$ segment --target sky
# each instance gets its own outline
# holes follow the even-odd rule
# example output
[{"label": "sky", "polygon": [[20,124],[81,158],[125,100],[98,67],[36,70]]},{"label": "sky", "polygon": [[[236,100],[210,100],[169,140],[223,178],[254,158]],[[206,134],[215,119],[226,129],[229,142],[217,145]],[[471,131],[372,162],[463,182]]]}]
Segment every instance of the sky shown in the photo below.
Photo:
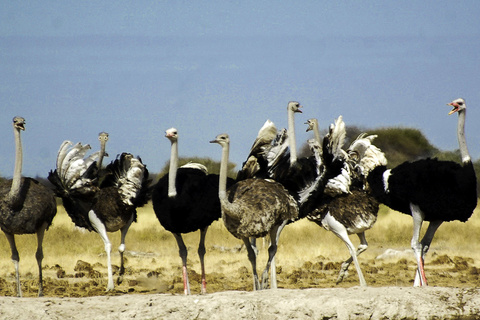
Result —
[{"label": "sky", "polygon": [[53,169],[60,144],[65,140],[92,144],[93,151],[99,149],[98,132],[105,131],[110,133],[105,164],[122,151],[140,155],[150,172],[159,172],[169,158],[170,144],[163,134],[170,126],[179,129],[179,156],[221,158],[221,148],[208,142],[218,134],[228,132],[231,140],[230,160],[240,166],[245,159],[259,129],[268,118],[280,129],[287,126],[286,108],[289,101],[300,101],[304,113],[296,115],[297,146],[312,137],[303,122],[315,116],[323,130],[341,114],[346,124],[367,128],[398,126],[419,128],[433,145],[443,150],[458,149],[456,134],[457,115],[448,116],[450,108],[445,104],[461,96],[466,99],[468,111],[466,129],[467,141],[472,159],[480,158],[480,19],[480,1],[149,1],[47,1],[0,1],[0,134],[1,138],[0,176],[12,177],[14,164],[14,142],[11,121],[15,115],[26,117],[26,129],[22,134],[24,155],[23,175],[45,177]]}]

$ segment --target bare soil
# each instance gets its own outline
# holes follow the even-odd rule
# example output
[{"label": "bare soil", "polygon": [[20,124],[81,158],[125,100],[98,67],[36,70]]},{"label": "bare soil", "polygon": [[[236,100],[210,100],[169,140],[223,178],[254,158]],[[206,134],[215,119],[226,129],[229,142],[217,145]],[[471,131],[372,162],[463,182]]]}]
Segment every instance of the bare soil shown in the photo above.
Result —
[{"label": "bare soil", "polygon": [[349,276],[339,285],[335,284],[341,261],[329,261],[321,256],[296,268],[285,269],[277,265],[278,290],[266,290],[252,293],[252,281],[250,269],[244,267],[225,273],[211,272],[207,274],[207,295],[200,295],[200,276],[193,267],[189,272],[192,295],[184,297],[180,266],[175,274],[165,268],[154,268],[156,258],[152,258],[152,269],[135,269],[128,266],[125,274],[120,280],[116,274],[115,279],[121,281],[113,292],[105,292],[106,282],[106,267],[100,264],[93,265],[79,260],[73,273],[66,273],[60,265],[44,266],[44,297],[35,299],[38,287],[35,273],[22,276],[22,282],[24,298],[15,298],[14,275],[10,274],[7,278],[0,278],[0,319],[228,319],[433,319],[480,319],[480,270],[474,265],[475,261],[468,257],[452,257],[445,255],[434,255],[427,261],[426,272],[430,286],[426,288],[412,288],[416,264],[409,259],[401,257],[363,261],[362,268],[369,287],[364,288],[358,287],[358,278],[352,264]]}]

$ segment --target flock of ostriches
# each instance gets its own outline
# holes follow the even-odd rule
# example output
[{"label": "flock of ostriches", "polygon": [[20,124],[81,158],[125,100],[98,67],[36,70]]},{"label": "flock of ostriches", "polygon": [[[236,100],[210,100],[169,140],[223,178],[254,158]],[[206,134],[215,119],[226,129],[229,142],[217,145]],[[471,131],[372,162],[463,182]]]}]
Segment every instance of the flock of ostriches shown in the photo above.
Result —
[{"label": "flock of ostriches", "polygon": [[[222,149],[220,175],[208,174],[206,166],[192,162],[178,168],[178,133],[175,128],[167,129],[166,136],[171,142],[170,171],[153,186],[146,167],[140,158],[124,152],[104,168],[102,166],[108,134],[103,132],[99,136],[101,150],[87,156],[90,146],[66,141],[60,146],[55,169],[49,173],[48,180],[55,186],[53,190],[30,178],[22,177],[22,150],[20,132],[26,129],[23,117],[14,117],[13,123],[16,151],[13,178],[0,183],[0,226],[9,242],[16,274],[17,295],[21,296],[19,273],[19,256],[15,243],[15,234],[36,234],[38,243],[36,254],[39,274],[39,296],[43,296],[42,269],[42,240],[56,213],[55,195],[61,198],[66,211],[76,226],[97,232],[104,242],[108,266],[108,291],[114,288],[111,260],[111,245],[107,232],[121,231],[119,276],[124,274],[123,254],[125,250],[125,237],[130,226],[136,219],[136,208],[142,206],[151,198],[156,216],[163,227],[175,236],[183,266],[184,293],[190,294],[187,266],[187,249],[182,238],[182,234],[200,230],[201,236],[198,251],[201,265],[202,293],[206,293],[204,258],[206,231],[212,222],[221,218],[230,233],[244,242],[253,271],[253,289],[258,290],[268,288],[270,267],[270,288],[276,288],[275,256],[280,233],[286,225],[305,218],[331,231],[345,242],[351,257],[342,264],[337,283],[342,281],[350,264],[354,262],[361,286],[367,285],[356,257],[368,248],[364,232],[375,224],[380,202],[397,211],[413,216],[413,234],[411,245],[418,264],[414,282],[415,286],[427,285],[424,269],[424,259],[436,231],[444,221],[467,221],[472,214],[477,202],[476,179],[471,159],[468,152],[464,132],[466,108],[464,99],[457,99],[448,104],[453,108],[449,114],[458,113],[458,141],[463,164],[427,159],[404,163],[392,169],[386,169],[387,160],[381,150],[372,143],[376,136],[362,134],[344,150],[345,126],[341,116],[331,125],[326,135],[321,139],[316,118],[308,120],[308,130],[314,131],[314,138],[308,141],[312,156],[297,158],[294,124],[294,113],[302,112],[299,102],[288,102],[288,129],[278,130],[269,119],[259,131],[248,156],[235,180],[227,177],[230,140],[228,134],[220,134],[210,142],[219,144]],[[256,237],[270,237],[267,265],[259,278],[256,268]],[[360,245],[356,250],[348,235],[355,234],[360,238]],[[424,237],[420,240],[420,232],[423,221],[430,221]]]}]

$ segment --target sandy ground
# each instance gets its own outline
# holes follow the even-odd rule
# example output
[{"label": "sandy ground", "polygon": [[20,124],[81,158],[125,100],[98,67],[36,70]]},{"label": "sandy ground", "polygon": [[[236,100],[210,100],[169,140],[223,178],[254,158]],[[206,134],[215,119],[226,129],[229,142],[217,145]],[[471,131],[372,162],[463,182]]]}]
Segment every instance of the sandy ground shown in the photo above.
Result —
[{"label": "sandy ground", "polygon": [[[480,271],[472,258],[433,254],[426,270],[430,286],[423,288],[412,288],[416,263],[401,256],[395,258],[366,260],[361,264],[369,287],[358,287],[358,278],[353,267],[347,278],[337,286],[335,282],[341,261],[325,262],[322,257],[291,269],[277,267],[278,289],[252,292],[251,271],[244,267],[223,272],[207,273],[208,295],[199,295],[201,278],[194,268],[189,270],[192,295],[184,297],[180,266],[173,273],[165,268],[149,269],[139,269],[129,267],[114,291],[106,293],[106,267],[98,263],[91,265],[83,261],[78,261],[74,273],[67,273],[59,266],[44,266],[44,287],[45,297],[37,298],[38,283],[34,274],[28,274],[22,277],[23,298],[16,298],[14,275],[10,274],[4,278],[0,277],[0,319],[480,319]],[[130,262],[136,258],[129,255]]]},{"label": "sandy ground", "polygon": [[255,292],[235,291],[218,292],[205,295],[140,294],[113,296],[101,296],[81,298],[56,298],[52,297],[28,298],[0,297],[0,319],[7,319],[220,319],[433,319],[480,319],[480,288],[454,288],[438,287],[416,288],[394,287],[353,287],[351,288],[305,289],[280,289]]}]

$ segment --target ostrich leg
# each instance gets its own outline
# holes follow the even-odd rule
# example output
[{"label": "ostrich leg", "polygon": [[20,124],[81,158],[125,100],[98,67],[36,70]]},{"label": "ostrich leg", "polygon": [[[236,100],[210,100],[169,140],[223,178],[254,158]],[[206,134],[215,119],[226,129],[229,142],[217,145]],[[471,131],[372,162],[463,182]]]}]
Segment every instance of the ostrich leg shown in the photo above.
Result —
[{"label": "ostrich leg", "polygon": [[281,225],[273,227],[270,231],[270,239],[271,243],[268,250],[269,256],[266,267],[262,275],[262,279],[261,288],[263,289],[267,288],[268,284],[268,273],[271,266],[271,288],[276,290],[277,286],[276,270],[275,257],[277,250],[279,237],[281,232],[287,223],[286,219]]},{"label": "ostrich leg", "polygon": [[12,234],[5,232],[5,235],[8,241],[11,248],[12,255],[11,258],[14,264],[16,277],[17,295],[17,297],[22,297],[22,293],[21,289],[19,271],[19,256],[15,241],[14,234]]},{"label": "ostrich leg", "polygon": [[208,226],[203,229],[201,229],[199,246],[198,249],[198,254],[200,259],[201,267],[201,279],[202,283],[201,286],[201,291],[202,295],[207,293],[206,288],[206,279],[205,270],[204,257],[206,252],[205,245],[205,239],[208,228]]},{"label": "ostrich leg", "polygon": [[190,289],[188,276],[187,265],[187,255],[188,253],[182,237],[180,233],[174,233],[174,236],[177,242],[177,244],[179,248],[179,254],[182,260],[182,270],[184,289],[184,294],[186,295],[190,295]]},{"label": "ostrich leg", "polygon": [[132,216],[126,225],[120,229],[121,231],[121,243],[118,249],[120,256],[120,263],[119,276],[117,279],[117,285],[121,284],[123,281],[123,276],[125,271],[124,264],[125,240],[126,236],[126,235],[133,221],[134,217],[134,215],[132,215]]},{"label": "ostrich leg", "polygon": [[424,262],[422,252],[423,251],[422,244],[419,242],[420,232],[424,219],[424,214],[417,205],[411,204],[410,203],[410,207],[413,219],[413,236],[411,240],[411,246],[414,252],[417,263],[417,269],[416,278],[419,277],[419,280],[414,282],[414,286],[426,286],[427,282],[424,270]]},{"label": "ostrich leg", "polygon": [[247,238],[243,238],[243,240],[245,244],[247,250],[248,258],[252,266],[253,280],[253,290],[256,291],[261,289],[261,288],[256,268],[256,259],[257,253],[256,255],[255,249],[250,242],[250,240],[246,237]]},{"label": "ostrich leg", "polygon": [[[424,261],[425,256],[429,249],[432,240],[436,231],[443,222],[444,221],[436,220],[430,222],[426,232],[421,242],[422,250],[422,261]],[[418,271],[418,268],[415,276],[414,285],[415,286],[419,286],[421,285],[421,281],[420,279],[421,275]]]},{"label": "ostrich leg", "polygon": [[37,232],[37,245],[36,258],[38,266],[39,274],[39,288],[38,295],[39,297],[43,296],[43,277],[42,270],[43,250],[42,245],[45,232],[46,229],[48,225],[47,223],[44,223],[39,229]]},{"label": "ostrich leg", "polygon": [[114,289],[113,274],[111,260],[111,243],[108,237],[107,232],[105,226],[99,219],[94,212],[95,211],[90,210],[88,214],[90,222],[91,222],[93,227],[101,237],[104,243],[105,249],[107,256],[107,264],[108,280],[107,287],[106,291],[110,291]]},{"label": "ostrich leg", "polygon": [[[343,281],[344,278],[350,265],[353,261],[353,257],[351,256],[344,262],[343,262],[337,279],[336,284],[338,284]],[[357,257],[362,253],[368,248],[368,244],[366,240],[365,234],[366,233],[362,232],[357,234],[360,240],[360,243],[357,249],[356,255]]]},{"label": "ostrich leg", "polygon": [[[328,213],[325,218],[326,224],[329,226],[329,230],[333,232],[336,236],[343,240],[349,251],[352,259],[355,265],[359,279],[360,285],[362,286],[366,286],[366,282],[365,280],[358,261],[356,252],[355,248],[353,244],[349,238],[348,233],[345,227],[341,223],[336,220]],[[343,264],[341,269],[343,269]]]}]

